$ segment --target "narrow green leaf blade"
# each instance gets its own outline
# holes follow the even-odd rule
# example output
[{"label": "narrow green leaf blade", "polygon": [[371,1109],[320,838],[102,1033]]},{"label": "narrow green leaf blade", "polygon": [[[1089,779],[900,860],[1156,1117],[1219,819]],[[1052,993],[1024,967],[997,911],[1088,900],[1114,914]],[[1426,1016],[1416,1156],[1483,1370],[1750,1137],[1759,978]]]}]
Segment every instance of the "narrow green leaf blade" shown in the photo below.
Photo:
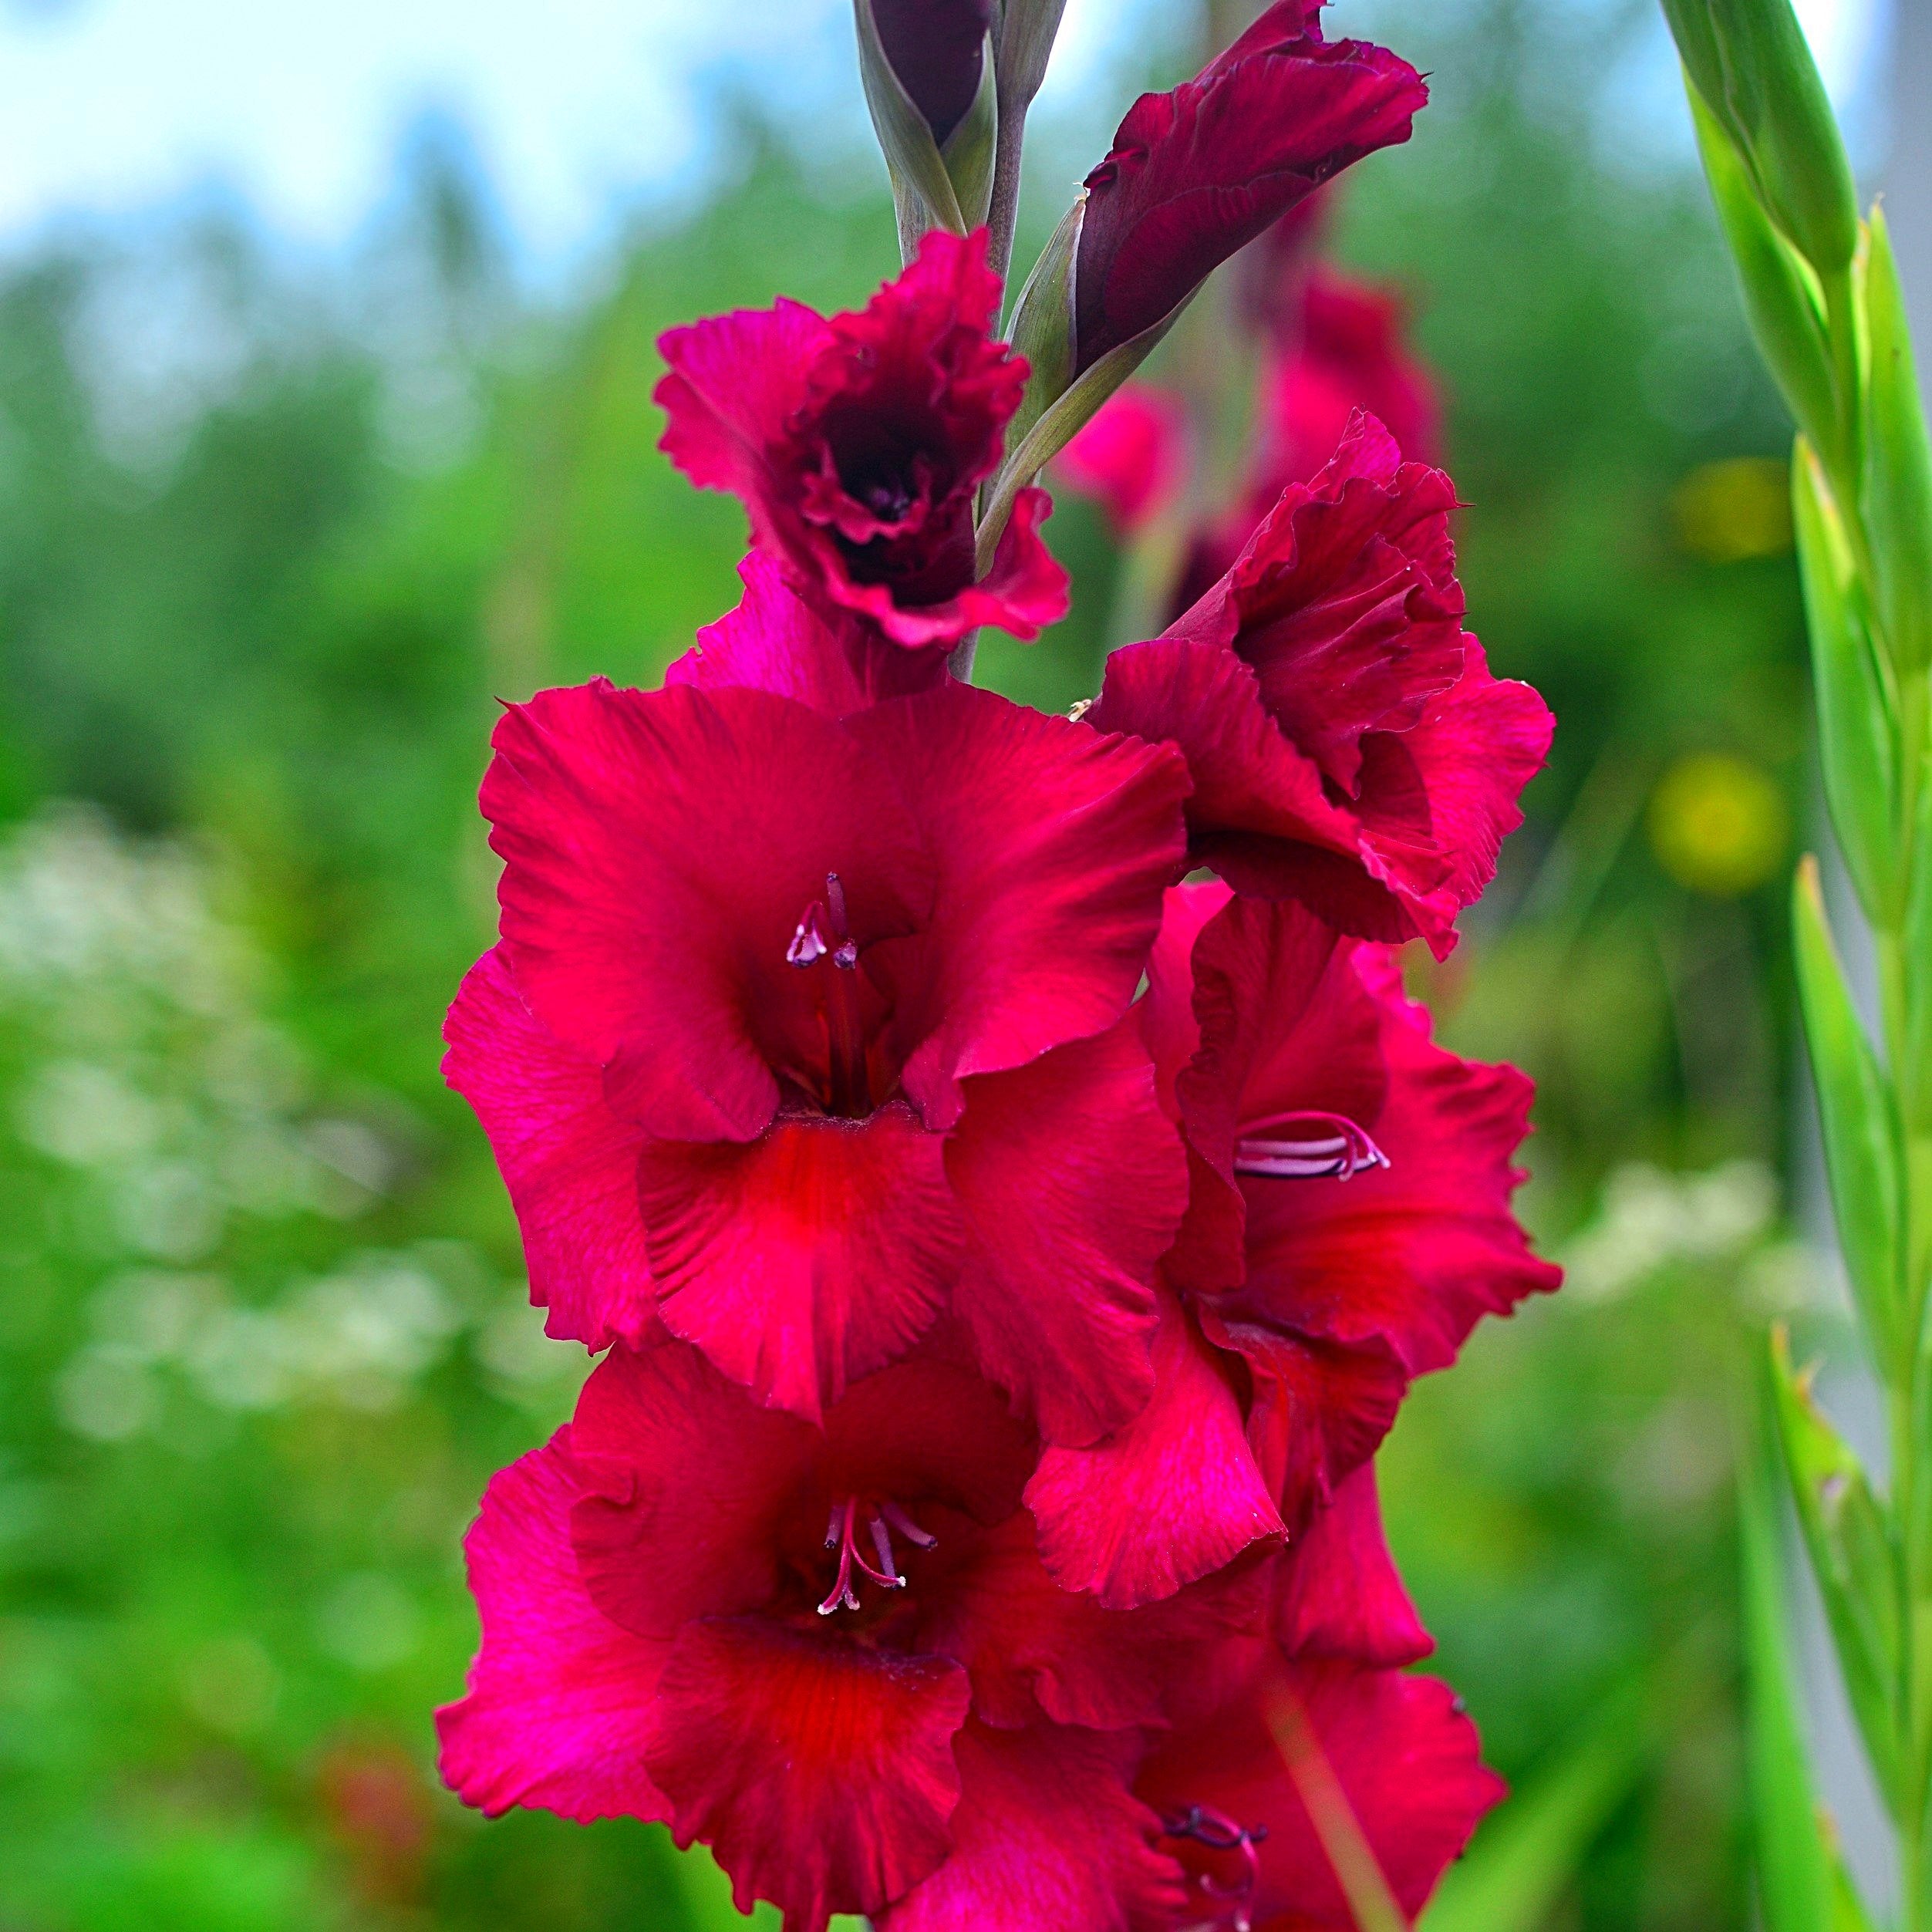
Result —
[{"label": "narrow green leaf blade", "polygon": [[1863,283],[1870,344],[1870,378],[1866,390],[1865,512],[1870,533],[1880,609],[1886,639],[1901,675],[1923,669],[1932,659],[1932,450],[1916,373],[1906,312],[1883,211],[1873,209]]},{"label": "narrow green leaf blade", "polygon": [[1762,1913],[1767,1932],[1833,1932],[1835,1885],[1833,1853],[1821,1828],[1813,1799],[1793,1677],[1783,1598],[1782,1569],[1772,1492],[1760,1455],[1746,1455],[1740,1472],[1740,1533],[1748,1701],[1746,1771]]},{"label": "narrow green leaf blade", "polygon": [[1856,577],[1841,515],[1812,445],[1801,436],[1794,452],[1792,474],[1794,520],[1813,666],[1824,787],[1835,831],[1864,911],[1875,922],[1888,923],[1900,892],[1897,861],[1900,755],[1897,716],[1874,646],[1863,587]]},{"label": "narrow green leaf blade", "polygon": [[1769,1350],[1774,1414],[1801,1528],[1834,1640],[1846,1691],[1880,1788],[1896,1811],[1901,1786],[1890,1687],[1897,1681],[1900,1645],[1899,1613],[1900,1575],[1894,1537],[1858,1459],[1812,1399],[1808,1379],[1793,1369],[1787,1335],[1781,1325],[1772,1331]]},{"label": "narrow green leaf blade", "polygon": [[1840,1239],[1856,1301],[1884,1377],[1905,1386],[1915,1335],[1907,1332],[1897,1236],[1901,1219],[1901,1138],[1893,1091],[1880,1068],[1851,1000],[1826,922],[1815,859],[1802,861],[1794,883],[1793,926],[1801,1009],[1814,1077],[1828,1173]]}]

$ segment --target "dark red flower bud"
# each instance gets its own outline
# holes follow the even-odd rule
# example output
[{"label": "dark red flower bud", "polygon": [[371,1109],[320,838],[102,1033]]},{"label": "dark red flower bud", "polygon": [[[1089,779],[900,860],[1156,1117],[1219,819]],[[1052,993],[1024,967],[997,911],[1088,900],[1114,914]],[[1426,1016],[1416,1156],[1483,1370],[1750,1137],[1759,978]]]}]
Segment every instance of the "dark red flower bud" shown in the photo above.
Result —
[{"label": "dark red flower bud", "polygon": [[980,86],[986,37],[993,13],[991,0],[870,0],[878,36],[895,76],[930,127],[936,144],[942,147],[969,110]]},{"label": "dark red flower bud", "polygon": [[1111,153],[1090,176],[1077,260],[1074,373],[1164,321],[1212,270],[1347,164],[1381,147],[1406,140],[1428,91],[1414,68],[1384,49],[1362,42],[1323,42],[1319,27],[1320,0],[1281,0],[1195,79],[1168,93],[1143,95],[1120,126]]}]

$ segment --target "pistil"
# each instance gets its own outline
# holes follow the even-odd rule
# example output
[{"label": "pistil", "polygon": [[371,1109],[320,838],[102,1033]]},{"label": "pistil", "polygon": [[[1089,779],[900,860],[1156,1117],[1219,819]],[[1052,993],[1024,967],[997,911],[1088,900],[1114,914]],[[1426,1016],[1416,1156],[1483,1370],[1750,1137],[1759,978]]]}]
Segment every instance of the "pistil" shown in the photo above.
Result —
[{"label": "pistil", "polygon": [[855,974],[859,950],[850,929],[846,895],[838,873],[828,873],[824,899],[812,900],[801,917],[785,955],[788,963],[804,969],[827,958],[836,969],[824,991],[824,1016],[828,1031],[828,1111],[842,1116],[857,1116],[870,1111],[863,1028]]},{"label": "pistil", "polygon": [[1388,1158],[1364,1129],[1345,1116],[1307,1110],[1280,1114],[1254,1124],[1237,1143],[1234,1165],[1236,1174],[1290,1179],[1334,1178],[1347,1180],[1364,1171],[1389,1167]]}]

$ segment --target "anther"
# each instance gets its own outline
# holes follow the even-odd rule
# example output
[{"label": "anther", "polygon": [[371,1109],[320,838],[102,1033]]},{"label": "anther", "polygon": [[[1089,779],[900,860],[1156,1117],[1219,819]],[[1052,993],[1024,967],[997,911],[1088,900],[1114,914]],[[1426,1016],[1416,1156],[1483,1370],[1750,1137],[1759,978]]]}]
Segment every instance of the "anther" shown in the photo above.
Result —
[{"label": "anther", "polygon": [[[817,1607],[818,1615],[829,1616],[841,1607],[856,1610],[860,1606],[857,1593],[858,1578],[861,1576],[888,1590],[905,1589],[908,1579],[899,1572],[890,1536],[895,1528],[921,1548],[931,1549],[936,1540],[919,1528],[899,1505],[888,1502],[862,1505],[857,1497],[848,1497],[833,1503],[824,1546],[839,1552],[838,1570],[831,1588]],[[877,1559],[876,1567],[861,1551],[855,1535],[861,1515],[865,1516],[867,1535]]]},{"label": "anther", "polygon": [[831,950],[823,928],[824,907],[815,899],[808,908],[798,923],[785,956],[787,963],[801,967],[809,966]]},{"label": "anther", "polygon": [[1234,1164],[1236,1173],[1266,1178],[1348,1179],[1363,1172],[1390,1166],[1388,1158],[1364,1129],[1345,1117],[1327,1112],[1307,1111],[1281,1114],[1257,1123],[1236,1145]]}]

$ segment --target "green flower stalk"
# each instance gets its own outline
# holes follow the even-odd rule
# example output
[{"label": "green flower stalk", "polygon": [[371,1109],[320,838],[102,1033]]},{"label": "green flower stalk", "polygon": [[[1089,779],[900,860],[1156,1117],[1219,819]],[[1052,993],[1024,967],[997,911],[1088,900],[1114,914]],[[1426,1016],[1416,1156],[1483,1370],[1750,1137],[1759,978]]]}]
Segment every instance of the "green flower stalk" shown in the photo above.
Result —
[{"label": "green flower stalk", "polygon": [[[1859,221],[1843,147],[1789,0],[1663,0],[1684,63],[1705,168],[1758,343],[1799,427],[1792,468],[1795,531],[1812,651],[1824,790],[1834,833],[1876,946],[1881,990],[1881,1037],[1871,1039],[1851,997],[1811,859],[1800,865],[1793,899],[1798,983],[1837,1228],[1862,1337],[1886,1399],[1891,1478],[1882,1492],[1814,1401],[1781,1333],[1772,1338],[1772,1408],[1785,1475],[1862,1740],[1897,1833],[1903,1932],[1932,1927],[1932,1334],[1927,1332],[1927,1283],[1932,1280],[1932,780],[1927,666],[1932,663],[1932,457],[1890,241],[1881,214]],[[1768,1512],[1755,1490],[1747,1516],[1755,1708],[1752,1783],[1764,1913],[1772,1932],[1838,1932],[1869,1924],[1843,1870],[1829,1829],[1771,1792],[1809,1792],[1796,1727],[1773,1720],[1790,1705],[1775,1642],[1761,1641]]]}]

